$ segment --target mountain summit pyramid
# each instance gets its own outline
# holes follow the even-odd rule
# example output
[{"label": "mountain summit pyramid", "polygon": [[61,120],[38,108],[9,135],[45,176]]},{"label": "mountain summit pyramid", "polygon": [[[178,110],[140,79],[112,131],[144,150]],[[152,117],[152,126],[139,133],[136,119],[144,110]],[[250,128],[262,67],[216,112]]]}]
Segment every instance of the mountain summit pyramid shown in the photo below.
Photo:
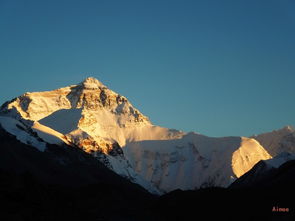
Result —
[{"label": "mountain summit pyramid", "polygon": [[148,123],[148,119],[132,106],[126,98],[110,90],[99,81],[97,79],[89,77],[79,84],[51,91],[27,93],[6,104],[6,110],[17,115],[20,115],[22,118],[37,121],[61,109],[76,109],[91,110],[106,109],[113,113],[129,115],[130,119],[127,120],[130,122],[139,122]]},{"label": "mountain summit pyramid", "polygon": [[98,80],[92,77],[89,77],[85,79],[81,84],[85,89],[94,89],[105,88],[105,86]]},{"label": "mountain summit pyramid", "polygon": [[237,137],[212,138],[196,133],[185,133],[181,131],[161,127],[152,124],[149,119],[145,116],[130,103],[127,98],[111,90],[95,78],[90,77],[78,84],[50,91],[26,93],[2,105],[0,113],[0,123],[3,128],[22,142],[32,145],[42,151],[46,151],[46,144],[54,144],[78,147],[96,158],[117,173],[142,186],[151,192],[160,194],[177,189],[189,190],[205,186],[228,186],[236,179],[248,171],[259,161],[273,158],[255,138]]}]

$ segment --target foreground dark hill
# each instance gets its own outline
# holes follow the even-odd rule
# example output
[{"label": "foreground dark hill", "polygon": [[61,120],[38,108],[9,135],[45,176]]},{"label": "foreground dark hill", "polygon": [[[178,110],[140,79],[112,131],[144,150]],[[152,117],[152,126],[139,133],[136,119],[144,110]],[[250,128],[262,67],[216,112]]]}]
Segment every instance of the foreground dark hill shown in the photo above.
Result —
[{"label": "foreground dark hill", "polygon": [[253,186],[261,188],[271,188],[284,189],[288,189],[292,190],[295,186],[295,160],[290,160],[281,165],[279,168],[271,168],[263,161],[261,161],[252,168],[252,169],[237,180],[229,188],[242,188],[253,187]]},{"label": "foreground dark hill", "polygon": [[[295,220],[295,161],[291,160],[283,164],[278,168],[272,168],[263,161],[254,166],[251,170],[238,179],[228,188],[208,188],[195,191],[184,191],[178,190],[162,196],[157,202],[157,213],[162,215],[163,220],[188,220],[192,217],[206,217],[206,220],[237,220],[243,220],[247,221],[251,220],[284,221],[290,221]],[[282,211],[288,208],[288,212]]]},{"label": "foreground dark hill", "polygon": [[[198,220],[190,217],[205,217],[200,220],[220,220],[251,221],[293,221],[295,216],[294,211],[294,191],[271,188],[267,189],[257,188],[229,189],[221,188],[208,188],[195,191],[175,191],[163,196],[157,201],[157,205],[155,207],[158,214],[162,216],[162,220]],[[277,207],[285,207],[289,208],[289,212],[272,212],[274,206]]]},{"label": "foreground dark hill", "polygon": [[35,220],[41,221],[42,220],[145,220],[147,216],[151,220],[152,215],[146,213],[146,206],[152,201],[154,197],[141,187],[117,175],[91,156],[73,147],[63,147],[50,145],[45,152],[41,152],[30,146],[19,142],[14,136],[9,134],[0,128],[0,197],[1,209],[0,220],[26,220],[30,221]]}]

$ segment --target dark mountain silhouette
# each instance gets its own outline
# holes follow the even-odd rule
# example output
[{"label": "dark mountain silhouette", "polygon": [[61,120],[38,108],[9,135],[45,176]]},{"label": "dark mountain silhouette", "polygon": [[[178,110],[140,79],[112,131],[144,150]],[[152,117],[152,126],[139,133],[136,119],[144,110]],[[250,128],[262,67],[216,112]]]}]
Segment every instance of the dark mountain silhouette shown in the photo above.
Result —
[{"label": "dark mountain silhouette", "polygon": [[48,145],[46,152],[41,152],[30,146],[17,141],[14,136],[9,134],[0,127],[0,190],[1,212],[0,216],[1,220],[101,220],[151,220],[152,214],[148,214],[146,207],[153,201],[154,197],[141,187],[114,173],[94,158],[77,148],[65,146]]}]

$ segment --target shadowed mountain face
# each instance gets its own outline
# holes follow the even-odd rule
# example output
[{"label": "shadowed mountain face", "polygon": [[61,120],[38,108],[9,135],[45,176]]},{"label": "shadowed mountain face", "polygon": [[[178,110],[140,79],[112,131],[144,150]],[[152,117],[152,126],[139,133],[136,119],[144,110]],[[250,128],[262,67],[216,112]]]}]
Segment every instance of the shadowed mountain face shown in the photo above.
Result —
[{"label": "shadowed mountain face", "polygon": [[81,119],[82,113],[82,109],[61,109],[44,118],[38,121],[41,123],[41,124],[53,129],[63,134],[67,134],[76,129],[80,119]]},{"label": "shadowed mountain face", "polygon": [[197,189],[197,187],[216,186],[227,186],[231,181],[230,176],[235,177],[231,166],[236,162],[232,162],[233,154],[240,148],[242,141],[241,137],[218,138],[209,138],[205,136],[197,134],[188,134],[181,139],[161,140],[151,140],[134,142],[130,143],[123,149],[125,154],[135,171],[141,175],[147,180],[155,184],[157,188],[168,192],[179,188],[184,190],[189,189]]}]

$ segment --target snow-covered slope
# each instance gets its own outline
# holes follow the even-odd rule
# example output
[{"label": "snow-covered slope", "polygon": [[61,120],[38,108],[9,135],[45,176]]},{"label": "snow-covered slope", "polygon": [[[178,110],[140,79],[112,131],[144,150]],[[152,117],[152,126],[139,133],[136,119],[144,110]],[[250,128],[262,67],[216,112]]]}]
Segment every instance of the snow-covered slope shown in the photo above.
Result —
[{"label": "snow-covered slope", "polygon": [[292,154],[287,152],[283,152],[281,153],[275,157],[271,159],[263,161],[268,165],[268,166],[274,168],[278,168],[283,164],[288,161],[293,160],[295,160],[295,154]]},{"label": "snow-covered slope", "polygon": [[208,186],[221,186],[226,187],[238,177],[252,168],[256,163],[262,159],[270,159],[269,155],[254,139],[235,137],[212,138],[194,133],[189,133],[181,139],[158,141],[160,140],[142,141],[129,143],[123,150],[125,155],[137,173],[141,174],[144,178],[154,184],[157,188],[163,192],[168,192],[177,189],[181,189],[185,190]]},{"label": "snow-covered slope", "polygon": [[21,142],[32,146],[43,152],[46,148],[46,143],[44,142],[35,134],[33,132],[25,123],[9,117],[0,116],[0,126],[5,130],[16,137],[17,140],[21,141]]},{"label": "snow-covered slope", "polygon": [[258,135],[252,137],[257,140],[268,152],[270,155],[274,157],[283,152],[295,153],[295,132],[294,128],[290,126],[287,126],[279,130],[275,130],[271,132],[265,133]]},{"label": "snow-covered slope", "polygon": [[[63,143],[76,146],[91,154],[119,174],[143,186],[151,192],[166,192],[180,188],[185,190],[198,188],[202,186],[227,186],[235,179],[251,169],[258,161],[271,158],[261,145],[253,139],[241,137],[212,138],[194,133],[186,133],[153,125],[146,116],[141,113],[124,97],[109,89],[95,78],[88,78],[79,84],[51,91],[27,93],[3,105],[0,113],[3,117],[4,127],[10,133],[17,134],[21,132],[15,132],[15,126],[11,130],[10,124],[6,119],[12,119],[13,125],[23,122],[27,128],[31,129],[35,136],[49,143],[59,144]],[[26,142],[26,137],[19,140]]]}]

